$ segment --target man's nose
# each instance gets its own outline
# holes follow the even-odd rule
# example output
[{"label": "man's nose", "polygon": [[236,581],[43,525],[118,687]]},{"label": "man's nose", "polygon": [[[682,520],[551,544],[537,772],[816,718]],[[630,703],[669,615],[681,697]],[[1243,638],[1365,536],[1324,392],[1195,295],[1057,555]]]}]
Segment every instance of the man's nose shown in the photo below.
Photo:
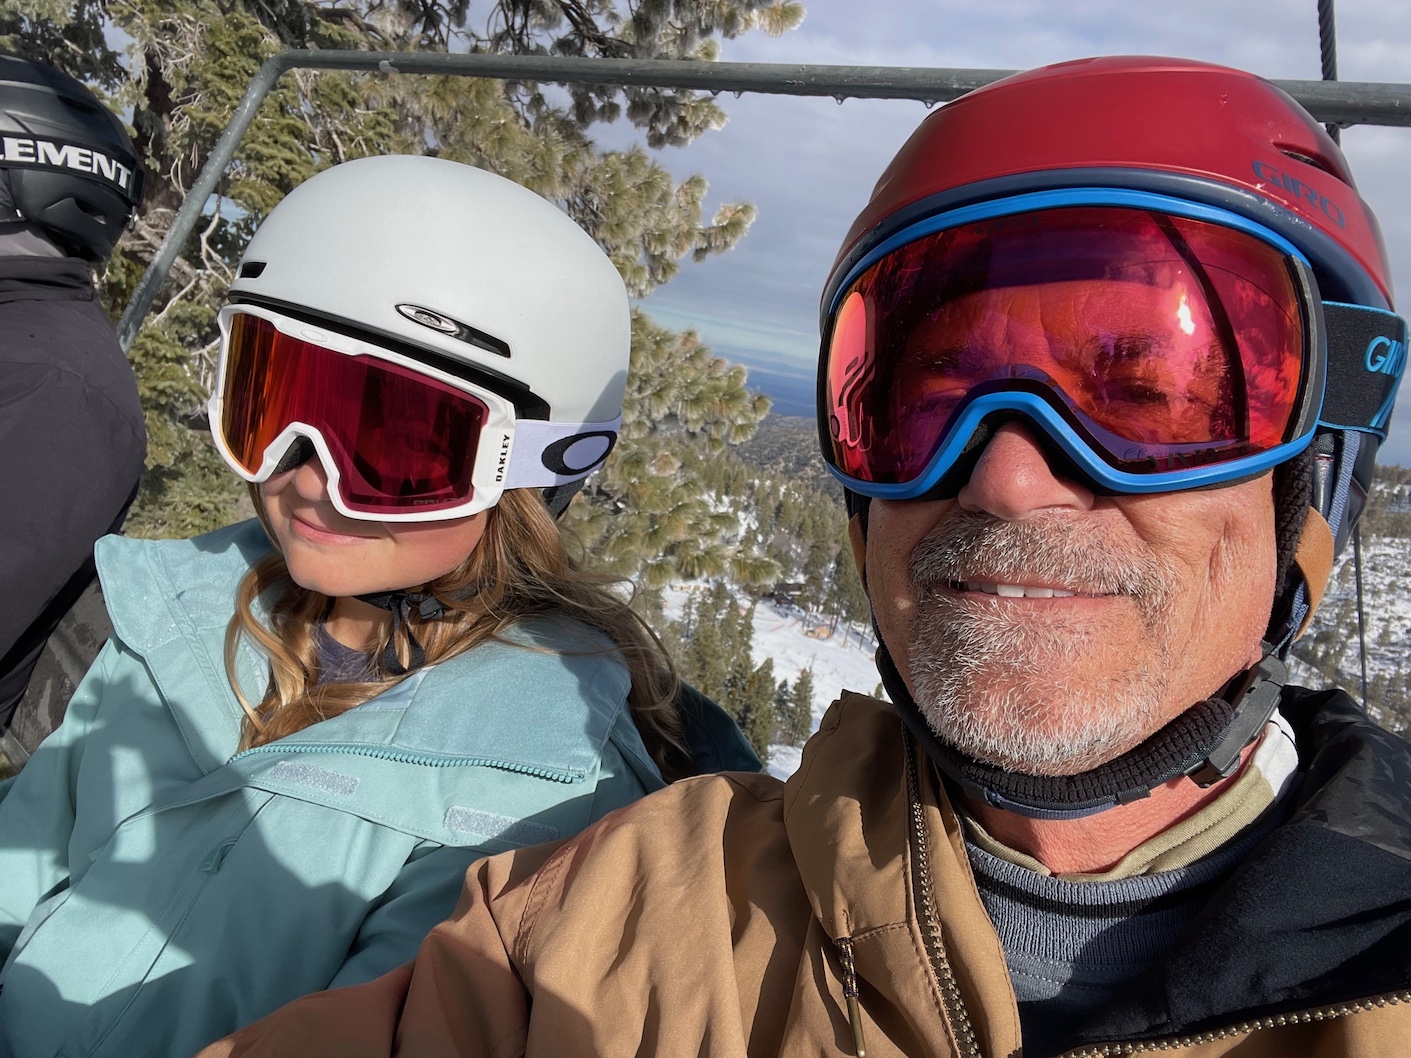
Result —
[{"label": "man's nose", "polygon": [[958,492],[957,501],[962,508],[974,512],[983,512],[1005,521],[1019,521],[1043,510],[1066,509],[1079,511],[1091,509],[1095,497],[1090,489],[1067,478],[1057,476],[1050,466],[1046,455],[1029,428],[1010,421],[999,428],[983,450],[968,481]]}]

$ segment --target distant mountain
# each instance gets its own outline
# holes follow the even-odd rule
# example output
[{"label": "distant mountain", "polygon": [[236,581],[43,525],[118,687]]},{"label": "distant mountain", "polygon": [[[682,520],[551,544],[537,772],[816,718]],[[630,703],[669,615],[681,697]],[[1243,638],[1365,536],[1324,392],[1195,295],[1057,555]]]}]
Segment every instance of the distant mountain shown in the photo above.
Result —
[{"label": "distant mountain", "polygon": [[740,364],[748,369],[748,388],[764,393],[772,399],[774,412],[787,417],[813,417],[815,405],[816,365],[814,361],[763,353],[732,346],[714,345],[714,352],[730,362]]}]

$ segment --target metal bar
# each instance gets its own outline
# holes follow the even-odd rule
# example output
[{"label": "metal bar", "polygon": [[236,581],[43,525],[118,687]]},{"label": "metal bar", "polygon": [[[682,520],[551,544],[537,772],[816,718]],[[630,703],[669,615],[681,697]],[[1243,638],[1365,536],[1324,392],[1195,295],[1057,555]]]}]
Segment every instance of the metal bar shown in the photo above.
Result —
[{"label": "metal bar", "polygon": [[[285,51],[267,61],[251,83],[185,199],[158,252],[141,279],[118,325],[119,341],[128,350],[157,293],[265,96],[285,71],[298,68],[489,77],[515,81],[628,86],[741,93],[745,92],[845,98],[913,99],[929,103],[947,102],[1015,71],[743,63],[419,52],[326,51]],[[1323,122],[1411,126],[1411,85],[1350,82],[1274,81]]]},{"label": "metal bar", "polygon": [[[943,103],[1015,72],[1011,70],[910,68],[617,59],[523,55],[460,55],[418,52],[307,51],[282,53],[287,68],[312,68],[474,76],[568,84],[589,84],[852,98],[890,98]],[[1274,80],[1321,121],[1411,126],[1411,84]]]},{"label": "metal bar", "polygon": [[233,156],[238,145],[265,97],[288,67],[285,61],[286,52],[267,61],[254,77],[232,115],[230,123],[219,138],[180,207],[158,250],[133,292],[116,328],[120,347],[127,353],[162,284],[203,211],[206,203]]},{"label": "metal bar", "polygon": [[747,92],[807,96],[913,99],[941,103],[1016,72],[1011,70],[955,69],[775,64],[568,57],[407,52],[388,53],[317,51],[303,53],[295,65],[319,68],[375,70],[386,72],[465,75],[566,84],[594,84],[743,93]]},{"label": "metal bar", "polygon": [[1317,121],[1334,123],[1344,126],[1361,124],[1404,127],[1411,126],[1411,84],[1335,81],[1286,81],[1274,80],[1274,84],[1289,92]]}]

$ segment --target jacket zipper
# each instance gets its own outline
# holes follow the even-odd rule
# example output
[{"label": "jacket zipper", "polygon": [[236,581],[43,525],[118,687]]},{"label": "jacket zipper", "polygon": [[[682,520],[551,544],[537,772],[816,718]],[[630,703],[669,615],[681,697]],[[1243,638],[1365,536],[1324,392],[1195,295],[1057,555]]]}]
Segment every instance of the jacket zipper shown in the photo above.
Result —
[{"label": "jacket zipper", "polygon": [[910,732],[903,729],[903,744],[906,761],[908,785],[908,804],[911,826],[909,835],[913,868],[913,879],[930,965],[939,987],[942,1004],[951,1023],[962,1058],[983,1058],[977,1039],[954,973],[945,951],[941,926],[936,912],[929,867],[927,828],[921,796],[914,744]]},{"label": "jacket zipper", "polygon": [[294,753],[305,752],[362,756],[434,767],[455,767],[480,766],[529,775],[548,780],[570,784],[581,781],[582,776],[575,776],[567,772],[482,757],[446,757],[394,751],[376,747],[329,743],[290,743],[279,741],[244,750],[234,755],[227,763],[232,763],[250,755],[261,753]]},{"label": "jacket zipper", "polygon": [[[955,1028],[963,1058],[983,1058],[954,975],[946,955],[930,882],[929,862],[926,857],[927,833],[912,737],[909,731],[902,729],[906,757],[911,828],[910,839],[917,894],[933,971],[941,988],[943,1002]],[[1189,1047],[1271,1028],[1330,1020],[1377,1008],[1411,1002],[1411,989],[1298,1012],[1248,1020],[1234,1025],[1201,1033],[1159,1039],[1108,1043],[1066,1051],[1058,1058],[1106,1058]]]},{"label": "jacket zipper", "polygon": [[1064,1052],[1060,1058],[1109,1058],[1113,1056],[1175,1049],[1194,1046],[1277,1027],[1330,1020],[1377,1008],[1411,1002],[1411,989],[1357,1001],[1339,1004],[1294,1013],[1275,1015],[1254,1019],[1223,1028],[1200,1033],[1162,1039],[1111,1043]]}]

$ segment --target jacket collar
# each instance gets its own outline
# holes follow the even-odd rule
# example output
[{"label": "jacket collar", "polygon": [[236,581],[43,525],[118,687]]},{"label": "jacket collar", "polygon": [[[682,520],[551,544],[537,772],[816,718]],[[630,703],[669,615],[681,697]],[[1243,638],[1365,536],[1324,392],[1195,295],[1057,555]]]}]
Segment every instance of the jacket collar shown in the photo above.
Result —
[{"label": "jacket collar", "polygon": [[1213,897],[1188,933],[1149,974],[1131,984],[1080,1036],[1087,1040],[1195,1033],[1254,1017],[1315,1009],[1408,989],[1411,980],[1411,745],[1371,723],[1345,692],[1286,688],[1279,709],[1294,728],[1301,772],[1283,805],[1287,818]]},{"label": "jacket collar", "polygon": [[94,296],[91,268],[87,262],[76,258],[55,258],[31,256],[0,257],[0,304],[18,301],[92,301]]},{"label": "jacket collar", "polygon": [[[250,520],[189,540],[142,540],[113,535],[98,540],[95,558],[115,636],[124,646],[142,658],[199,765],[208,772],[223,765],[235,750],[244,714],[226,676],[224,646],[236,588],[249,568],[273,549],[258,521]],[[256,701],[264,692],[268,668],[254,647],[244,643],[237,658],[237,671],[246,697]],[[187,703],[200,703],[200,708],[183,707]]]}]

